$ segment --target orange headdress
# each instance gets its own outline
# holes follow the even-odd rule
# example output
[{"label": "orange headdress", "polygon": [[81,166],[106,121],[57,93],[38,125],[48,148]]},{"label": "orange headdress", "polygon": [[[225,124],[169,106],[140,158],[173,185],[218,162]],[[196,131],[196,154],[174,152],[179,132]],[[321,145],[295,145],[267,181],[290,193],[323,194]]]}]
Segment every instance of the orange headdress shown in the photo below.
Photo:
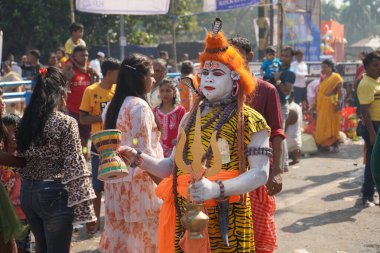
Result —
[{"label": "orange headdress", "polygon": [[[201,70],[204,66],[205,61],[216,61],[221,62],[240,75],[240,79],[238,80],[239,88],[242,89],[244,95],[251,93],[255,87],[255,81],[251,73],[247,70],[245,61],[237,49],[232,46],[230,46],[224,34],[219,31],[221,27],[221,21],[217,18],[215,22],[214,21],[213,32],[209,32],[206,38],[205,43],[205,50],[201,54],[199,58],[200,64],[200,68]],[[216,28],[216,22],[220,22],[220,26]]]},{"label": "orange headdress", "polygon": [[[200,69],[203,69],[206,61],[217,61],[222,63],[229,67],[231,70],[236,72],[240,77],[238,80],[234,79],[238,84],[237,105],[238,129],[237,133],[238,141],[239,163],[239,169],[241,173],[245,172],[247,168],[246,169],[244,150],[245,152],[244,134],[245,122],[243,110],[243,105],[245,96],[253,91],[255,87],[255,80],[252,75],[246,67],[246,63],[239,51],[232,46],[230,46],[224,34],[220,32],[222,25],[222,21],[218,18],[216,18],[213,24],[212,31],[208,33],[205,42],[205,49],[201,54],[199,58],[200,64]],[[202,98],[201,96],[197,101],[198,105]]]}]

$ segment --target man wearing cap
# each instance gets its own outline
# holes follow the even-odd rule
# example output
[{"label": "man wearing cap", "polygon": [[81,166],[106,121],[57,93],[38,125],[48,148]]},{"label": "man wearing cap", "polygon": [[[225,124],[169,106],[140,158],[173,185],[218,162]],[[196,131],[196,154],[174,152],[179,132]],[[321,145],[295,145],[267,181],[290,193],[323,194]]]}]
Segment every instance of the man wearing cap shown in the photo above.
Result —
[{"label": "man wearing cap", "polygon": [[99,78],[101,79],[103,78],[101,70],[101,66],[104,61],[105,55],[104,53],[99,51],[98,53],[97,51],[97,58],[93,60],[90,61],[90,67],[94,70],[99,74]]}]

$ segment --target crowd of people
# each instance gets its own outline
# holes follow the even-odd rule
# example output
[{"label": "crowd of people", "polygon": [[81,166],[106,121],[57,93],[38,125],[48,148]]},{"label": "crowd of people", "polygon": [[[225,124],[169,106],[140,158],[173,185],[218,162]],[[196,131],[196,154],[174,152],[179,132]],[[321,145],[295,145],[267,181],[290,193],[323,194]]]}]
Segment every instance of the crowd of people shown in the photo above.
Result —
[{"label": "crowd of people", "polygon": [[[247,65],[255,57],[248,38],[237,35],[228,40],[215,25],[205,40],[205,50],[199,54],[199,72],[188,58],[180,62],[180,78],[167,78],[169,65],[167,54],[155,59],[139,54],[131,54],[121,62],[98,51],[96,60],[88,61],[88,48],[83,40],[84,26],[74,22],[70,27],[71,36],[63,47],[49,55],[47,67],[40,63],[40,52],[33,48],[18,65],[10,53],[3,64],[3,81],[35,80],[32,96],[24,111],[22,103],[5,105],[2,96],[4,92],[24,91],[21,86],[0,92],[0,138],[1,142],[0,163],[0,252],[30,252],[30,232],[35,236],[37,253],[69,252],[74,224],[85,224],[89,237],[101,230],[99,249],[103,252],[175,252],[248,252],[266,253],[274,252],[277,246],[276,229],[274,218],[276,203],[275,195],[282,191],[282,174],[301,159],[304,128],[310,128],[311,122],[315,122],[315,129],[311,133],[319,152],[338,152],[341,141],[340,112],[347,103],[349,92],[331,60],[323,60],[321,76],[310,75],[301,51],[283,45],[277,59],[276,47],[268,46],[261,68],[262,78],[256,78]],[[363,65],[359,68],[352,90],[360,107],[361,117],[357,132],[365,141],[365,168],[362,199],[365,206],[373,206],[379,202],[374,197],[375,185],[380,193],[380,162],[374,154],[380,148],[380,52],[372,52],[363,56]],[[122,132],[120,154],[130,166],[127,177],[103,182],[97,178],[101,155],[90,141],[90,136],[105,129],[118,129]],[[205,203],[202,210],[209,216],[209,226],[202,231],[202,239],[193,240],[181,221],[185,214],[185,205],[191,202]],[[104,199],[105,221],[104,228],[100,223],[101,200]],[[188,190],[193,197],[188,199]]]}]

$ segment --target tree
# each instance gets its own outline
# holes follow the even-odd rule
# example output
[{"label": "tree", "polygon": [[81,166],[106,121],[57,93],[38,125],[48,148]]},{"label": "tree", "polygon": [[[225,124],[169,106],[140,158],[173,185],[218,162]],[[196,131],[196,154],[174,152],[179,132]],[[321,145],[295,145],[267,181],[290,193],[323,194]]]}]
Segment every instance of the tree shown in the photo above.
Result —
[{"label": "tree", "polygon": [[346,4],[343,9],[341,15],[341,22],[345,25],[346,37],[350,44],[362,38],[364,38],[379,32],[374,29],[377,25],[376,16],[379,16],[378,11],[379,5],[378,1],[374,0],[346,0],[345,2]]},{"label": "tree", "polygon": [[63,38],[68,36],[68,12],[62,10],[69,10],[69,2],[56,0],[54,1],[46,1],[38,0],[34,1],[22,0],[1,0],[0,11],[1,21],[0,25],[4,35],[4,47],[3,49],[5,54],[11,52],[19,56],[24,53],[28,49],[34,48],[43,49],[53,49],[63,41]]},{"label": "tree", "polygon": [[339,20],[340,16],[340,10],[336,7],[335,3],[336,2],[332,0],[328,0],[326,1],[322,1],[321,4],[321,19],[324,20],[329,20],[331,19],[336,21]]},{"label": "tree", "polygon": [[[5,55],[10,52],[19,57],[34,47],[40,50],[42,54],[42,61],[45,62],[49,53],[54,51],[59,46],[63,46],[65,42],[70,36],[68,28],[70,24],[70,9],[69,0],[51,0],[47,1],[41,0],[2,0],[0,3],[0,27],[4,34],[4,45],[3,50]],[[126,34],[129,43],[141,45],[153,45],[165,41],[170,41],[171,30],[170,25],[173,17],[170,11],[168,15],[144,16],[126,16]],[[104,15],[76,12],[76,21],[82,23],[85,27],[84,39],[89,47],[96,45],[105,45],[109,37],[111,44],[118,44],[119,32],[119,15]],[[197,16],[188,16],[177,19],[177,34],[180,40],[183,38],[187,38],[202,31],[198,25]],[[175,15],[177,16],[199,11],[202,5],[202,0],[175,0]]]}]

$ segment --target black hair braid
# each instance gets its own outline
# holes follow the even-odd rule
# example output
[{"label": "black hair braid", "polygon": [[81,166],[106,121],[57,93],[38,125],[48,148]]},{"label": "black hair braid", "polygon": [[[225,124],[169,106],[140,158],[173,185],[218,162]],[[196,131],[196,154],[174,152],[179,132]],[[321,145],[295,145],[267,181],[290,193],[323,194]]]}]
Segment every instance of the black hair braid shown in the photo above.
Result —
[{"label": "black hair braid", "polygon": [[24,151],[28,149],[32,143],[39,145],[44,145],[46,138],[44,135],[44,128],[48,119],[51,115],[58,107],[61,102],[63,96],[67,85],[62,73],[58,68],[53,67],[49,67],[45,75],[38,75],[36,85],[33,91],[29,104],[26,109],[23,117],[18,128],[16,139],[17,145],[17,149],[20,151]]}]

